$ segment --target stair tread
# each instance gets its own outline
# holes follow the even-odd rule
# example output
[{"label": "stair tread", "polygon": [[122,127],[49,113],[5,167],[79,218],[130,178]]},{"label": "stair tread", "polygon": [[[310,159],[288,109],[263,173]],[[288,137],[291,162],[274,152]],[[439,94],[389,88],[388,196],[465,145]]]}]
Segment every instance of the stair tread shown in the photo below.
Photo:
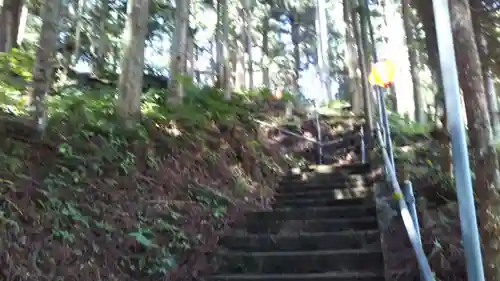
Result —
[{"label": "stair tread", "polygon": [[300,222],[304,222],[308,223],[312,222],[333,223],[354,222],[372,222],[377,220],[375,216],[361,216],[363,217],[345,218],[333,218],[329,219],[323,218],[300,219],[296,219],[288,220],[286,221],[290,223],[295,221]]},{"label": "stair tread", "polygon": [[314,191],[327,191],[342,190],[342,191],[361,188],[369,188],[371,184],[367,184],[362,182],[344,182],[346,181],[338,182],[329,182],[324,183],[320,182],[289,182],[283,183],[275,190],[279,194],[285,194],[301,192]]},{"label": "stair tread", "polygon": [[372,249],[381,250],[379,230],[361,231],[323,232],[303,233],[299,231],[289,230],[286,229],[280,232],[269,234],[264,233],[245,235],[243,234],[222,236],[219,244],[229,251],[238,252],[267,252],[278,251],[282,252],[311,251],[338,250],[345,249],[351,250],[358,249]]},{"label": "stair tread", "polygon": [[286,238],[292,238],[311,237],[334,236],[351,235],[355,236],[375,234],[379,232],[376,228],[372,230],[347,230],[331,232],[302,232],[282,234],[253,233],[238,233],[228,234],[224,236],[230,236],[248,238],[257,238],[270,237],[275,239]]},{"label": "stair tread", "polygon": [[370,202],[366,204],[365,204],[341,206],[316,206],[298,207],[300,208],[294,207],[281,207],[270,210],[264,210],[253,212],[256,213],[265,213],[280,212],[301,211],[307,210],[316,211],[340,210],[359,209],[367,209],[376,207],[374,202]]},{"label": "stair tread", "polygon": [[[335,202],[344,202],[355,203],[359,205],[363,205],[366,203],[370,203],[374,202],[372,197],[368,197],[346,198],[339,199],[335,198],[328,198],[324,197],[320,198],[302,198],[296,197],[298,198],[281,198],[275,201],[288,202],[322,202],[326,201]],[[342,205],[345,206],[356,206],[354,205]]]},{"label": "stair tread", "polygon": [[286,207],[291,208],[302,209],[308,207],[340,206],[353,207],[357,207],[372,203],[373,203],[373,199],[369,197],[351,198],[339,199],[322,197],[324,198],[298,198],[282,199],[276,200],[273,204],[273,208],[284,208]]},{"label": "stair tread", "polygon": [[343,272],[339,271],[337,272],[333,272],[315,273],[291,274],[244,274],[221,274],[212,276],[215,278],[238,279],[250,280],[271,279],[269,278],[276,279],[288,280],[301,279],[331,278],[340,277],[346,278],[367,277],[383,277],[383,274],[379,273],[369,272]]},{"label": "stair tread", "polygon": [[376,216],[376,207],[374,201],[373,203],[369,203],[344,206],[303,206],[297,207],[289,206],[285,207],[279,206],[271,210],[264,210],[248,213],[245,215],[248,220],[257,220],[262,223],[266,223],[270,221],[306,220],[317,218],[342,218]]},{"label": "stair tread", "polygon": [[[307,224],[308,223],[342,223],[351,222],[355,223],[360,222],[372,222],[377,221],[377,220],[376,216],[361,216],[363,217],[343,218],[322,218],[300,219],[295,219],[285,220],[289,223],[294,223],[294,222]],[[245,224],[251,224],[255,222],[253,222],[248,222]],[[257,222],[260,224],[263,222]]]},{"label": "stair tread", "polygon": [[313,169],[326,169],[337,168],[335,169],[344,168],[353,168],[364,167],[369,166],[369,164],[360,162],[352,162],[354,163],[340,164],[313,164],[306,166]]},{"label": "stair tread", "polygon": [[312,188],[312,189],[306,191],[302,190],[296,191],[280,192],[279,190],[275,193],[275,197],[279,197],[283,196],[284,197],[295,196],[299,197],[300,195],[307,196],[313,194],[317,194],[321,195],[326,194],[330,194],[332,195],[338,192],[343,192],[351,190],[351,191],[366,190],[371,188],[369,186],[359,185],[361,186],[352,187],[337,189],[334,188],[326,189],[325,188],[317,189]]},{"label": "stair tread", "polygon": [[364,184],[366,179],[361,175],[347,175],[337,174],[327,178],[322,178],[314,177],[301,179],[297,178],[285,178],[280,180],[280,186],[292,185],[294,186],[303,185],[307,186],[314,185],[339,186],[347,184]]},{"label": "stair tread", "polygon": [[261,252],[227,251],[222,251],[218,253],[227,256],[241,256],[264,257],[269,257],[292,256],[304,256],[311,255],[309,256],[330,255],[355,254],[365,254],[382,253],[381,250],[365,249],[343,249],[339,250],[333,250],[299,251],[273,251]]},{"label": "stair tread", "polygon": [[347,218],[338,217],[336,218],[309,218],[301,219],[279,220],[270,221],[254,220],[250,219],[246,222],[239,225],[235,225],[233,229],[237,232],[249,233],[276,234],[282,231],[284,224],[295,226],[300,226],[298,229],[294,227],[294,230],[299,230],[303,233],[328,232],[357,231],[356,230],[378,230],[378,222],[376,216],[369,215],[367,216],[363,216]]}]

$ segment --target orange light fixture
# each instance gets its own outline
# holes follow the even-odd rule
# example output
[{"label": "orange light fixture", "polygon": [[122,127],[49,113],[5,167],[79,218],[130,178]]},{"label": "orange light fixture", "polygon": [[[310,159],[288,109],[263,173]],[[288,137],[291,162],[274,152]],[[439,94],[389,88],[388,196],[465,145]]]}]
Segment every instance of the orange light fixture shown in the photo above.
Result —
[{"label": "orange light fixture", "polygon": [[389,60],[384,60],[379,62],[378,62],[373,65],[372,70],[369,76],[369,81],[372,85],[376,85],[385,88],[391,86],[394,80],[395,73],[396,69],[394,63]]},{"label": "orange light fixture", "polygon": [[279,87],[275,92],[273,96],[274,100],[281,100],[281,99],[283,95],[283,88],[281,87]]}]

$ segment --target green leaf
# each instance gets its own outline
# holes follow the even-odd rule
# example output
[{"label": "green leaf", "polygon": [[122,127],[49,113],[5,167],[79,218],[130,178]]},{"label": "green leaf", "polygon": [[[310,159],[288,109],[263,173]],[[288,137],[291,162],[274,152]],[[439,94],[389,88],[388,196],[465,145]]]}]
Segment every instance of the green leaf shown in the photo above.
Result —
[{"label": "green leaf", "polygon": [[130,233],[129,235],[135,238],[137,242],[147,248],[156,248],[158,247],[153,241],[149,239],[141,232],[132,232],[134,233]]}]

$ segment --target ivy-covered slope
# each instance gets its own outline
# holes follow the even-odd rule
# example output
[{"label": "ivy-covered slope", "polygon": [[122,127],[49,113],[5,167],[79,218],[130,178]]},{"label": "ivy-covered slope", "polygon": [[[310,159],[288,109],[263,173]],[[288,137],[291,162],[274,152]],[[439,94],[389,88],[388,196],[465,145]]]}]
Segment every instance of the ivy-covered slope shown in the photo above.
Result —
[{"label": "ivy-covered slope", "polygon": [[124,129],[123,122],[114,112],[114,89],[104,89],[82,92],[70,89],[49,98],[49,120],[46,132],[41,136],[23,120],[23,110],[17,107],[16,114],[5,113],[0,116],[2,135],[0,142],[0,237],[0,280],[164,280],[188,280],[213,269],[210,256],[217,244],[218,233],[247,210],[266,207],[273,191],[276,180],[290,161],[268,137],[267,132],[253,122],[254,118],[264,118],[274,111],[265,92],[234,94],[232,101],[225,101],[221,92],[215,89],[190,87],[182,105],[166,107],[162,93],[150,92],[143,97],[143,119],[132,129]]}]

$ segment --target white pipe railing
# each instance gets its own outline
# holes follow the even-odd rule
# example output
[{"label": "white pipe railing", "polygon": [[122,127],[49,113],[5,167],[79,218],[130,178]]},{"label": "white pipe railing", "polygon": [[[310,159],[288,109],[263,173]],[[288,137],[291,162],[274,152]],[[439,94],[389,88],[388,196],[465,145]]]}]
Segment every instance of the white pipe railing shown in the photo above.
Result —
[{"label": "white pipe railing", "polygon": [[314,143],[320,144],[321,143],[317,140],[316,139],[301,135],[279,127],[278,126],[261,120],[255,119],[254,120],[255,122],[261,125],[268,127],[274,128],[286,134],[300,138],[305,140],[310,141]]},{"label": "white pipe railing", "polygon": [[406,202],[405,202],[403,194],[398,182],[394,166],[386,149],[386,145],[380,131],[380,125],[377,121],[377,138],[382,147],[382,153],[385,165],[389,175],[391,184],[394,192],[397,196],[399,205],[403,222],[408,234],[411,243],[416,255],[417,260],[422,276],[423,280],[428,281],[434,280],[433,274],[429,264],[420,239],[419,232],[416,228],[416,223],[412,217]]}]

